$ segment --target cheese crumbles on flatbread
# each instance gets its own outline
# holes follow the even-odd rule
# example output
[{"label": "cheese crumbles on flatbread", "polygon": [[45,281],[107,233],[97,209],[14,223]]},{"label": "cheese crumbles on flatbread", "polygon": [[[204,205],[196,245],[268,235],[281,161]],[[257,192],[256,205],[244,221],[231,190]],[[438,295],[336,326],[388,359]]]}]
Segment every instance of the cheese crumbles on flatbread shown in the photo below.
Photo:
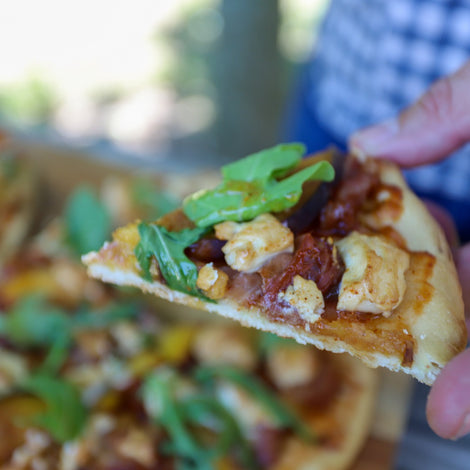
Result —
[{"label": "cheese crumbles on flatbread", "polygon": [[304,149],[297,144],[279,146],[250,156],[222,168],[223,180],[216,188],[196,193],[185,200],[182,208],[152,223],[135,223],[119,229],[102,248],[83,257],[90,276],[116,284],[131,285],[166,299],[213,312],[251,326],[334,352],[348,352],[372,367],[381,366],[408,373],[424,383],[431,384],[442,367],[465,347],[466,337],[462,297],[450,250],[441,229],[406,184],[399,170],[390,162],[349,158],[343,164],[343,157],[334,151],[301,160]]}]

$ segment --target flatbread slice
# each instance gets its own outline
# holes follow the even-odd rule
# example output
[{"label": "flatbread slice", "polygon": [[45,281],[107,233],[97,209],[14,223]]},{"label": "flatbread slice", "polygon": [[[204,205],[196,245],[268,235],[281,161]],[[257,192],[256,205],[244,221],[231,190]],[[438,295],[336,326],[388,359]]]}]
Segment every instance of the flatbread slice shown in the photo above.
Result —
[{"label": "flatbread slice", "polygon": [[[348,352],[372,367],[383,366],[395,371],[402,371],[427,384],[432,384],[442,367],[466,346],[466,332],[462,295],[451,253],[443,232],[424,206],[408,187],[396,165],[384,161],[348,159],[342,172],[335,152],[327,152],[282,171],[271,162],[277,158],[283,162],[296,148],[281,146],[241,160],[249,165],[223,167],[224,182],[214,190],[197,194],[185,201],[183,209],[161,219],[154,224],[132,224],[117,230],[100,251],[90,253],[83,258],[90,276],[121,285],[129,285],[166,299],[234,319],[243,324],[337,353]],[[295,177],[317,164],[319,159],[333,162],[337,167],[335,181],[328,183],[312,182],[313,177],[303,182],[301,196],[286,191],[285,199],[296,199],[288,208],[271,203],[278,195],[278,184]],[[238,201],[243,215],[237,222],[238,210],[236,204],[221,207],[220,198],[247,187],[249,191]],[[250,205],[254,200],[270,203],[269,210],[256,213]],[[190,246],[173,257],[172,248]],[[262,180],[263,173],[272,175]],[[268,160],[270,168],[262,168]]]},{"label": "flatbread slice", "polygon": [[[44,405],[36,394],[26,394],[15,383],[3,388],[0,398],[1,423],[0,457],[7,469],[17,469],[18,454],[26,454],[32,468],[42,461],[47,469],[60,468],[65,461],[71,468],[104,469],[117,464],[145,470],[154,469],[157,464],[166,468],[181,467],[197,455],[193,448],[184,448],[185,438],[198,443],[205,455],[199,462],[209,468],[344,470],[349,467],[367,440],[376,399],[376,373],[350,356],[330,354],[246,329],[227,322],[223,325],[205,324],[197,326],[178,323],[164,326],[156,338],[157,345],[149,343],[139,352],[129,356],[120,354],[118,346],[98,358],[87,356],[87,347],[96,337],[96,329],[84,329],[74,347],[73,359],[67,362],[55,384],[59,386],[69,380],[84,397],[85,409],[79,432],[73,430],[74,410],[69,407],[62,414],[71,436],[61,436],[50,419],[47,425],[39,427],[33,419]],[[5,370],[19,370],[22,380],[32,373],[26,369],[34,352],[8,351],[0,364]],[[100,365],[106,361],[118,362],[127,375],[118,383],[111,383]],[[137,334],[145,336],[145,319],[138,317],[132,328]],[[172,429],[162,411],[174,406],[180,411],[172,419]],[[101,337],[112,336],[113,326],[100,331]],[[215,357],[213,351],[222,341],[224,346],[223,352]],[[202,407],[202,411],[191,416],[186,410]],[[221,421],[220,407],[225,410]],[[282,367],[288,361],[290,368]]]}]

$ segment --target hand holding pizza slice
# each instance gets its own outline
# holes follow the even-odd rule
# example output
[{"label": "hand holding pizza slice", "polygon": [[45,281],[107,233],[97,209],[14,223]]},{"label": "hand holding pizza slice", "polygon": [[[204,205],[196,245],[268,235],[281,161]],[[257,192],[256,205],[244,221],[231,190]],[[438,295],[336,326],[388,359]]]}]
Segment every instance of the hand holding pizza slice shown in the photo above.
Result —
[{"label": "hand holding pizza slice", "polygon": [[[363,131],[354,136],[351,141],[351,146],[362,153],[392,160],[403,166],[415,166],[440,160],[470,141],[470,96],[468,92],[468,85],[470,78],[470,60],[454,74],[435,83],[431,88],[417,103],[406,110],[398,118]],[[427,408],[427,414],[430,425],[436,433],[446,438],[458,438],[470,432],[470,382],[468,372],[470,368],[470,350],[467,349],[448,364],[439,376],[430,393]],[[464,290],[463,295],[467,311],[467,328],[469,324],[470,294],[470,244],[467,244],[455,251],[459,277]]]},{"label": "hand holding pizza slice", "polygon": [[304,150],[298,143],[278,146],[250,156],[222,168],[223,180],[216,188],[196,193],[185,200],[182,208],[152,223],[135,223],[117,230],[111,242],[83,258],[91,276],[122,285],[132,285],[163,298],[219,314],[250,326],[334,352],[348,352],[372,367],[383,366],[408,373],[430,385],[444,365],[465,347],[466,335],[462,297],[450,251],[442,231],[423,205],[407,186],[397,167],[391,163],[369,159],[362,161],[349,155],[346,161],[334,150],[301,160]]}]

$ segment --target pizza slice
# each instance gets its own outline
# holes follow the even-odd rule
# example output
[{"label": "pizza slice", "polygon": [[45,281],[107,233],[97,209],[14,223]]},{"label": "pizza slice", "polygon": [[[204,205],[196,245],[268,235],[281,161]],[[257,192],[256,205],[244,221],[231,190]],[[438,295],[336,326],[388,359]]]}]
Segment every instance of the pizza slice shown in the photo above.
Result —
[{"label": "pizza slice", "polygon": [[287,144],[257,153],[222,168],[223,181],[214,189],[198,192],[184,200],[182,208],[152,223],[134,223],[115,231],[112,241],[83,257],[90,276],[112,283],[132,286],[166,299],[219,314],[250,326],[334,352],[349,352],[371,367],[383,366],[408,373],[424,383],[431,384],[443,366],[465,347],[466,337],[462,296],[450,250],[443,233],[425,207],[407,186],[398,168],[389,162],[345,157],[333,150],[303,159],[304,147],[298,144]]}]

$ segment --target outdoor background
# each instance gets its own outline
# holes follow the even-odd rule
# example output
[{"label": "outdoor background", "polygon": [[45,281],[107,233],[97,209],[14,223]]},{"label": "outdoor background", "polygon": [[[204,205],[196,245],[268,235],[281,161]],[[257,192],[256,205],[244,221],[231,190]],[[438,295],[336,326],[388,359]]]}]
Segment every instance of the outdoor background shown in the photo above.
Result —
[{"label": "outdoor background", "polygon": [[217,165],[279,142],[287,103],[294,88],[297,72],[312,50],[318,25],[328,0],[41,0],[16,0],[2,5],[0,36],[0,125],[14,130],[27,138],[64,145],[71,145],[97,154],[126,155],[141,159],[184,165],[205,163]]}]

